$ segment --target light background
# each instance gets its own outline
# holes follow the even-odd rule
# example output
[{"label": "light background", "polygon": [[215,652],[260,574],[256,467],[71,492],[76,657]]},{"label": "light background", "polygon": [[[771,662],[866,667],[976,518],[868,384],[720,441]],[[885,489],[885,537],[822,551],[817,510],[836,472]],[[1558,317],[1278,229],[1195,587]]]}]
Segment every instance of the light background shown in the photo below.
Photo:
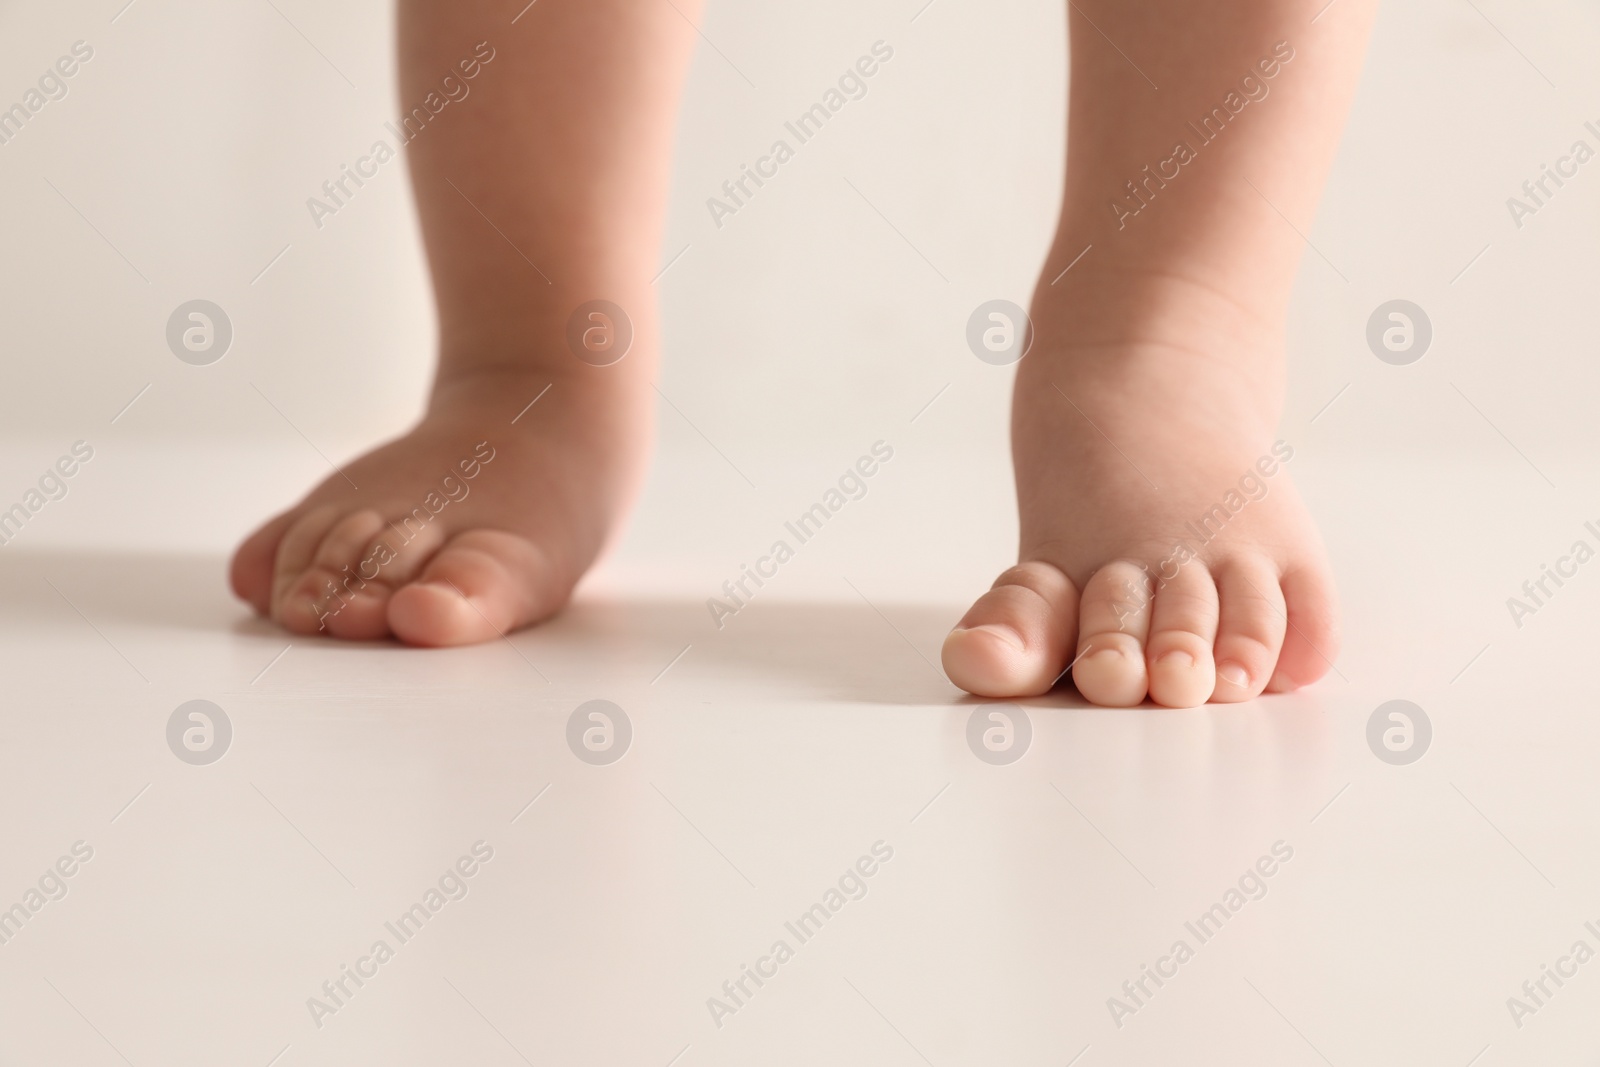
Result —
[{"label": "light background", "polygon": [[[96,56],[0,155],[0,506],[14,500],[77,438],[93,442],[96,457],[0,556],[0,645],[9,704],[0,714],[0,904],[79,837],[100,849],[69,895],[0,951],[0,1062],[187,1063],[522,1062],[677,1063],[1067,1063],[1233,1063],[1567,1063],[1595,1055],[1600,979],[1586,972],[1523,1031],[1511,1027],[1503,1001],[1600,915],[1592,657],[1600,581],[1589,567],[1519,630],[1504,603],[1600,517],[1595,344],[1600,159],[1518,230],[1504,202],[1600,118],[1600,12],[1593,3],[1409,0],[1384,6],[1345,140],[1303,262],[1291,316],[1286,440],[1340,576],[1347,634],[1338,670],[1307,693],[1231,709],[1088,711],[1062,693],[1034,703],[1035,748],[1008,772],[977,763],[962,740],[968,709],[932,666],[944,629],[1015,551],[1005,420],[1011,372],[974,360],[962,337],[971,309],[996,296],[1024,302],[1053,224],[1062,153],[1063,11],[1057,2],[711,3],[682,118],[661,281],[667,344],[657,466],[631,526],[569,615],[507,643],[442,653],[291,642],[226,598],[222,561],[239,536],[342,461],[415,417],[429,375],[433,323],[404,169],[392,163],[319,231],[304,202],[395,117],[392,16],[377,2],[0,4],[0,105],[8,105],[79,38]],[[302,999],[479,835],[501,847],[504,863],[328,1031],[310,1030]],[[712,1030],[702,1000],[878,837],[901,849],[897,866],[734,1027]],[[1103,1000],[1279,837],[1300,851],[1269,896],[1127,1030],[1110,1026]],[[880,437],[897,457],[737,620],[713,630],[702,604]],[[703,202],[880,38],[896,56],[748,207],[717,229]],[[597,695],[620,701],[635,721],[635,750],[604,774],[575,761],[560,740],[570,710]],[[173,707],[204,695],[234,716],[234,750],[205,770],[173,760],[162,734]],[[1373,708],[1403,696],[1433,715],[1435,748],[1411,768],[1379,764],[1363,738]],[[227,308],[236,341],[213,367],[180,364],[162,339],[169,312],[195,296]],[[1393,297],[1425,307],[1436,337],[1420,363],[1393,368],[1366,349],[1367,316]],[[490,42],[514,50],[514,2]]]},{"label": "light background", "polygon": [[[10,5],[0,12],[0,99],[10,102],[78,38],[97,50],[70,86],[0,152],[7,386],[0,421],[18,480],[79,436],[104,446],[109,468],[123,445],[172,449],[171,467],[143,491],[175,508],[206,502],[207,517],[178,524],[77,503],[38,522],[38,537],[159,540],[220,549],[327,469],[300,434],[337,463],[410,423],[431,373],[433,319],[404,167],[391,164],[319,231],[305,202],[395,119],[392,16],[385,5],[139,3],[112,22],[103,5]],[[641,554],[706,546],[752,511],[797,508],[878,437],[925,455],[958,511],[1009,512],[1005,425],[1010,371],[978,364],[963,345],[965,318],[978,303],[1001,295],[1024,303],[1054,221],[1063,145],[1064,21],[1057,3],[961,4],[710,5],[681,123],[663,265],[666,354],[661,386],[698,430],[663,409],[662,465],[630,544]],[[1543,470],[1580,457],[1594,444],[1591,292],[1599,167],[1588,168],[1519,231],[1504,201],[1600,117],[1591,51],[1600,21],[1591,3],[1479,11],[1463,0],[1416,0],[1384,7],[1345,142],[1301,272],[1290,334],[1291,388],[1283,432],[1313,468],[1373,460],[1415,484],[1414,461],[1516,462],[1507,437]],[[741,212],[716,228],[704,203],[878,39],[896,48],[880,75]],[[167,314],[194,296],[221,303],[237,331],[230,355],[209,369],[179,365],[161,340]],[[1433,351],[1411,368],[1374,361],[1361,339],[1369,312],[1394,296],[1418,301],[1435,323]],[[218,500],[218,458],[227,453],[250,494]],[[690,495],[693,536],[679,541],[663,515]],[[760,489],[710,465],[702,434]],[[152,387],[113,427],[108,423],[146,383]],[[947,383],[951,388],[912,427],[908,421]],[[968,558],[980,546],[957,540],[953,555]]]}]

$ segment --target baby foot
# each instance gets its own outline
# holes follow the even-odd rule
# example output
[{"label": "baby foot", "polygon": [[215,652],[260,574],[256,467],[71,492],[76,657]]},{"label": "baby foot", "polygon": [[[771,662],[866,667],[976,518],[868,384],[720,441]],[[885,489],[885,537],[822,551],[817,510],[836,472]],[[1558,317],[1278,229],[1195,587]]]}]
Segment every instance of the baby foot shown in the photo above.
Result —
[{"label": "baby foot", "polygon": [[411,645],[443,646],[485,641],[547,618],[562,607],[624,510],[642,471],[650,424],[649,386],[636,376],[607,375],[607,368],[579,367],[570,372],[499,370],[467,373],[438,385],[425,418],[409,433],[368,453],[325,480],[300,503],[259,528],[235,551],[230,578],[236,594],[292,632],[364,640],[393,636]]},{"label": "baby foot", "polygon": [[1212,292],[1169,278],[1142,286],[1137,299],[1063,299],[1043,285],[1033,307],[1037,339],[1018,369],[1013,409],[1013,445],[1021,523],[1021,560],[976,601],[945,641],[942,661],[952,682],[981,697],[1015,697],[1044,693],[1069,669],[1082,696],[1099,705],[1132,706],[1146,698],[1174,708],[1240,700],[1310,684],[1328,671],[1338,645],[1335,589],[1317,532],[1289,479],[1294,447],[1274,439],[1282,396],[1282,338]]}]

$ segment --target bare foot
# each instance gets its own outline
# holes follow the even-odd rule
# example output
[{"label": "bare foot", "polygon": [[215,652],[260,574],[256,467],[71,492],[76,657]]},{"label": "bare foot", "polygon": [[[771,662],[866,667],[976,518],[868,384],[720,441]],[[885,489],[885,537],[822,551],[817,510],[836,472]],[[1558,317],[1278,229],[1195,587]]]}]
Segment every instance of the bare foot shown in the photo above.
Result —
[{"label": "bare foot", "polygon": [[[1021,522],[1019,563],[977,600],[945,642],[942,659],[952,681],[975,694],[998,697],[1042,694],[1069,668],[1080,693],[1097,704],[1190,706],[1294,689],[1322,677],[1338,650],[1335,592],[1319,537],[1290,482],[1294,442],[1277,443],[1285,374],[1284,330],[1293,284],[1359,71],[1375,0],[1345,0],[1338,22],[1321,18],[1310,0],[1278,0],[1242,5],[1215,0],[1129,4],[1111,0],[1076,0],[1069,8],[1069,123],[1060,222],[1033,300],[1034,346],[1018,367],[1013,413],[1013,447]],[[1137,65],[1108,41],[1138,40]]]},{"label": "bare foot", "polygon": [[[455,645],[488,640],[557,612],[617,524],[642,474],[652,423],[658,328],[654,300],[678,96],[695,40],[696,0],[668,7],[613,0],[531,7],[512,36],[483,39],[483,27],[505,23],[499,0],[405,1],[396,7],[401,98],[409,108],[405,149],[438,310],[439,371],[427,415],[412,431],[353,462],[251,536],[235,554],[230,577],[238,595],[293,632],[356,639],[396,638],[416,645]],[[618,355],[607,347],[622,336],[592,325],[600,300],[626,307],[632,341]]]},{"label": "bare foot", "polygon": [[1014,400],[1013,441],[1021,518],[1021,560],[972,606],[944,643],[943,662],[952,681],[978,696],[1007,697],[1042,694],[1068,669],[1083,696],[1101,705],[1131,706],[1146,698],[1174,708],[1245,699],[1306,685],[1324,675],[1338,646],[1335,592],[1320,540],[1290,480],[1293,444],[1275,441],[1284,378],[1281,336],[1204,287],[1171,279],[1138,285],[1137,299],[1066,300],[1042,284],[1033,310],[1041,338],[1019,367]]},{"label": "bare foot", "polygon": [[481,642],[542,620],[560,609],[625,509],[642,471],[650,430],[649,388],[637,374],[608,373],[622,369],[578,366],[570,372],[497,369],[461,375],[437,386],[428,413],[414,430],[353,462],[321,483],[299,504],[266,523],[238,548],[230,570],[236,594],[292,632],[374,640],[392,635],[411,645],[440,646]]}]

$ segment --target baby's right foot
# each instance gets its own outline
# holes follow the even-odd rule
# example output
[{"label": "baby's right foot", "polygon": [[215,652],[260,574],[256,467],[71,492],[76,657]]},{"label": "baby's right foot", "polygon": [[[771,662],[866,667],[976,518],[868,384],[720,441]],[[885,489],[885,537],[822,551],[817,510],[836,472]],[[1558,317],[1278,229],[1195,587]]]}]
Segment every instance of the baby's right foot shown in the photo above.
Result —
[{"label": "baby's right foot", "polygon": [[292,632],[364,640],[393,636],[412,645],[439,646],[483,642],[547,618],[562,607],[621,516],[642,473],[651,427],[650,387],[638,367],[591,367],[574,360],[571,369],[496,369],[462,373],[437,385],[427,414],[414,430],[356,460],[322,482],[297,505],[263,525],[239,547],[231,565],[231,583],[236,594]]}]

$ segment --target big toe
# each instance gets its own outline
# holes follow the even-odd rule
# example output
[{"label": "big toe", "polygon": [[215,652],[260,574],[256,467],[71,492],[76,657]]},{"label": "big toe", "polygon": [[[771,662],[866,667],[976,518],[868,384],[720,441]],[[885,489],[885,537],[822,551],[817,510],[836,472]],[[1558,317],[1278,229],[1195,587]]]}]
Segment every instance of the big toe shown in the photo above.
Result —
[{"label": "big toe", "polygon": [[977,600],[943,642],[942,662],[952,683],[976,695],[988,697],[1034,696],[1048,691],[1066,667],[1075,634],[1078,614],[1078,591],[1067,576],[1051,564],[1033,560],[1004,571],[991,589]]},{"label": "big toe", "polygon": [[564,605],[574,583],[554,566],[545,552],[526,538],[497,530],[473,530],[457,535],[435,554],[415,582],[397,589],[387,603],[387,623],[394,636],[409,644],[433,647],[462,645],[488,641],[549,617]]}]

